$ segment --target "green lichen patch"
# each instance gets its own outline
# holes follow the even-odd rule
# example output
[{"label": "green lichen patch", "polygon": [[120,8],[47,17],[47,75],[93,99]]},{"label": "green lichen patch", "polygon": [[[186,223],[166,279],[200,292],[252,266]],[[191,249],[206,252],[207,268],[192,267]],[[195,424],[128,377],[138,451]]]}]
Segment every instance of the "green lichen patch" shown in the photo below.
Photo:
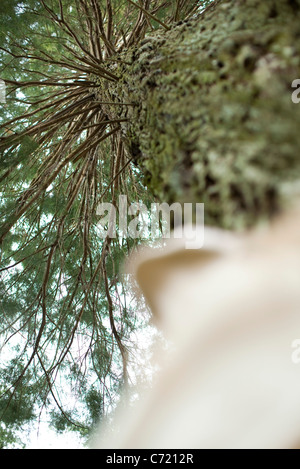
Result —
[{"label": "green lichen patch", "polygon": [[[216,6],[192,21],[175,25],[171,32],[157,31],[141,43],[140,47],[125,53],[126,62],[131,64],[119,66],[120,81],[115,85],[109,87],[110,99],[136,104],[118,112],[131,120],[122,127],[128,150],[144,173],[145,183],[159,200],[167,202],[205,202],[206,223],[233,229],[243,229],[268,219],[282,207],[291,204],[298,190],[300,178],[300,106],[291,101],[293,79],[300,78],[300,1],[268,0],[227,1],[216,2]],[[108,113],[115,114],[115,109],[108,109]]]}]

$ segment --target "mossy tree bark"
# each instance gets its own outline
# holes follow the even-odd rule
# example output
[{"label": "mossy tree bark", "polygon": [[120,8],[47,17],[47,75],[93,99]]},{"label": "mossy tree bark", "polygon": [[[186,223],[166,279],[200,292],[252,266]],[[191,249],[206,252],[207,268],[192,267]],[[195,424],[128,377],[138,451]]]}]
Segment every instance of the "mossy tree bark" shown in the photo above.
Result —
[{"label": "mossy tree bark", "polygon": [[[101,97],[136,104],[128,108],[123,107],[119,114],[131,118],[122,128],[128,151],[144,175],[147,186],[161,202],[205,202],[206,223],[233,229],[246,228],[266,219],[291,202],[299,191],[300,171],[300,105],[292,102],[292,82],[300,76],[300,0],[225,0],[214,2],[204,13],[188,22],[177,24],[169,31],[161,30],[143,40],[139,47],[126,52],[122,58],[126,63],[119,66],[121,78],[117,85],[100,91]],[[115,106],[106,110],[113,118],[116,113]]]}]

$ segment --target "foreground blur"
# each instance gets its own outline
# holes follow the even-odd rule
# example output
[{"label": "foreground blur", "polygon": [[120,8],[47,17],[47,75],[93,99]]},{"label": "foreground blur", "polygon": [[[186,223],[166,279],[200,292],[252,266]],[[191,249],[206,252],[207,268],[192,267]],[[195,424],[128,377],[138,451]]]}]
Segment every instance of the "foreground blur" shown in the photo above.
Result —
[{"label": "foreground blur", "polygon": [[300,211],[295,211],[271,227],[240,238],[218,230],[206,229],[204,248],[196,251],[184,249],[184,240],[170,240],[168,246],[161,250],[144,250],[131,259],[129,271],[133,273],[152,310],[156,323],[176,347],[167,361],[161,356],[162,369],[152,388],[132,409],[120,410],[115,425],[119,430],[112,434],[100,428],[91,446],[98,448],[159,448],[163,449],[228,448],[296,448],[300,442],[300,366],[297,359],[297,340],[300,336]]}]

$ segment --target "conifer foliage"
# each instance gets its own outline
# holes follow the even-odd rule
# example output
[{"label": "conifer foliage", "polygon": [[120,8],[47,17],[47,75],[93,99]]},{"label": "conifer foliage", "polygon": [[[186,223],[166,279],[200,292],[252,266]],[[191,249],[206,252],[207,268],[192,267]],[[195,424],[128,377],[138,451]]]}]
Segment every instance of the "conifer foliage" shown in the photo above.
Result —
[{"label": "conifer foliage", "polygon": [[[191,0],[1,0],[0,75],[6,86],[6,102],[0,105],[0,155],[1,207],[0,230],[1,254],[0,279],[1,310],[0,407],[1,417],[0,440],[3,447],[14,442],[14,431],[38,416],[41,410],[50,406],[55,427],[61,431],[68,427],[87,435],[95,422],[112,408],[121,387],[131,381],[129,370],[134,358],[131,342],[133,332],[147,323],[146,318],[136,315],[136,301],[125,285],[124,279],[119,273],[122,260],[132,246],[133,241],[98,237],[96,212],[99,202],[115,202],[119,194],[126,194],[129,200],[146,200],[149,196],[140,181],[139,173],[123,140],[122,125],[126,117],[120,118],[120,107],[130,107],[133,103],[115,102],[115,116],[107,116],[106,105],[111,102],[109,90],[119,79],[117,66],[125,49],[138,46],[145,36],[159,28],[166,32],[177,22],[193,15],[208,2]],[[71,393],[74,404],[66,396],[66,387]],[[105,99],[99,100],[99,87]]]}]

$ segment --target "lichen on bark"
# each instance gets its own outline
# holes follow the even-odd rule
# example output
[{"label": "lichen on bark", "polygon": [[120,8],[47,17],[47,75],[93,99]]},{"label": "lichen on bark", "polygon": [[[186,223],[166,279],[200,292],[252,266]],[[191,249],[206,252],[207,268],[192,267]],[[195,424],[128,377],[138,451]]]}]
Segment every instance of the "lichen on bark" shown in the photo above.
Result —
[{"label": "lichen on bark", "polygon": [[[159,30],[145,38],[138,47],[122,53],[123,64],[118,67],[120,81],[97,93],[118,102],[129,102],[136,105],[121,108],[118,114],[129,118],[128,123],[122,125],[127,148],[144,175],[145,184],[159,200],[167,202],[205,202],[206,223],[232,229],[243,229],[268,219],[281,208],[290,204],[299,192],[300,180],[300,106],[292,102],[292,81],[300,77],[300,0],[260,0],[232,1],[224,0],[218,2],[198,17],[176,25],[169,31]],[[108,114],[116,116],[116,107],[107,109]]]}]

